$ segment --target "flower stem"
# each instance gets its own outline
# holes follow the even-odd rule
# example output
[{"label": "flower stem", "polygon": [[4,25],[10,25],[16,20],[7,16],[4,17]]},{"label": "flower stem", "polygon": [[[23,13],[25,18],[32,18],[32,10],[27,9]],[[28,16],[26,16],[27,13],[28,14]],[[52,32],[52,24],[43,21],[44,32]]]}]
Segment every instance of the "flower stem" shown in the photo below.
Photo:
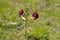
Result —
[{"label": "flower stem", "polygon": [[27,34],[27,19],[25,22],[25,36],[26,40],[28,39]]}]

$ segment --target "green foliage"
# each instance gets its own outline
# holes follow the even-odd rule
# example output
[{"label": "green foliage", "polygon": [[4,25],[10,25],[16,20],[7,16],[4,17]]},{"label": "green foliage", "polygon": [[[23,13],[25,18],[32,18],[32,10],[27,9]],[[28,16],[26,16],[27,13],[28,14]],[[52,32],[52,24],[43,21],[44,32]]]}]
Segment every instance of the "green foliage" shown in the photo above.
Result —
[{"label": "green foliage", "polygon": [[[60,40],[60,31],[59,33],[60,29],[60,10],[59,12],[60,8],[60,0],[45,0],[47,1],[42,0],[43,1],[45,2],[41,5],[44,5],[46,2],[48,6],[47,7],[45,6],[42,8],[40,8],[41,0],[37,0],[36,1],[34,0],[0,0],[0,40],[25,40],[24,35],[24,27],[21,29],[16,29],[13,33],[12,31],[16,28],[22,25],[23,25],[24,21],[22,20],[21,19],[18,14],[20,9],[23,9],[24,11],[28,10],[29,15],[28,18],[29,19],[34,11],[37,11],[39,14],[39,19],[38,19],[35,21],[31,20],[30,23],[29,21],[27,25],[32,28],[30,30],[27,28],[26,27],[27,31],[28,35],[27,33],[28,37],[28,40],[30,39],[31,40]],[[10,23],[18,23],[15,25]],[[27,7],[28,9],[26,9]],[[19,2],[21,3],[18,3]]]}]

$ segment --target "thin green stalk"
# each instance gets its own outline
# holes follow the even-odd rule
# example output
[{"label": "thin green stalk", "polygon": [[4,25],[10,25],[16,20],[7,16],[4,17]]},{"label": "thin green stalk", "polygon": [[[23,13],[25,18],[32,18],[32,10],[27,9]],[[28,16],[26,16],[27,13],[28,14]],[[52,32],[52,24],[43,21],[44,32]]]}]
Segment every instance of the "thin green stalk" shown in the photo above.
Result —
[{"label": "thin green stalk", "polygon": [[27,33],[27,19],[25,22],[25,36],[26,40],[29,38],[26,36],[28,36]]}]

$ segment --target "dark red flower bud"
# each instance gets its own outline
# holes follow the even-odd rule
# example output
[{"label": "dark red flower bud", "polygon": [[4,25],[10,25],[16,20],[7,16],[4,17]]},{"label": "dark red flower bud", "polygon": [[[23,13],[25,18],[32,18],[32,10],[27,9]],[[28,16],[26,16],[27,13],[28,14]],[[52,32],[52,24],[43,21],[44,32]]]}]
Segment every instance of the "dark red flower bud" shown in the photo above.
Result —
[{"label": "dark red flower bud", "polygon": [[19,16],[23,16],[24,15],[24,11],[22,10],[19,11]]},{"label": "dark red flower bud", "polygon": [[38,17],[39,19],[39,16],[37,12],[34,12],[32,15],[32,16],[35,21]]}]

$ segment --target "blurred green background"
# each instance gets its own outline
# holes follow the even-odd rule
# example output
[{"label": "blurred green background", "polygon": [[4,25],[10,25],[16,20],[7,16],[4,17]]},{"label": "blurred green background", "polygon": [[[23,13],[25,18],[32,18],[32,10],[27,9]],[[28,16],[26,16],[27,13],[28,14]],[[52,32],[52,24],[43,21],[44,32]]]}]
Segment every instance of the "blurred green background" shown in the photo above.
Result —
[{"label": "blurred green background", "polygon": [[[41,35],[45,33],[48,32],[49,35],[48,38],[49,38],[49,40],[60,40],[60,0],[0,0],[0,40],[25,40],[25,38],[24,38],[24,33],[25,31],[24,31],[24,28],[23,28],[24,26],[20,28],[16,29],[18,27],[24,24],[24,21],[19,17],[18,13],[19,13],[19,10],[23,9],[25,11],[27,10],[29,14],[28,18],[30,18],[32,14],[34,11],[37,11],[39,15],[39,18],[36,20],[34,22],[31,20],[31,22],[28,22],[29,28],[28,29],[31,28],[31,30],[30,30],[31,32],[28,32],[28,35],[32,35],[32,39],[29,40],[35,40],[35,39],[33,39],[33,36],[35,36],[38,37],[39,35]],[[41,40],[46,40],[44,38],[36,39],[36,40],[40,40],[41,39]],[[16,30],[14,31],[15,28]],[[14,32],[12,32],[13,30]],[[28,9],[25,8],[28,8]],[[29,30],[26,30],[29,31]],[[25,12],[26,13],[26,12]],[[47,40],[47,39],[46,39]]]}]

